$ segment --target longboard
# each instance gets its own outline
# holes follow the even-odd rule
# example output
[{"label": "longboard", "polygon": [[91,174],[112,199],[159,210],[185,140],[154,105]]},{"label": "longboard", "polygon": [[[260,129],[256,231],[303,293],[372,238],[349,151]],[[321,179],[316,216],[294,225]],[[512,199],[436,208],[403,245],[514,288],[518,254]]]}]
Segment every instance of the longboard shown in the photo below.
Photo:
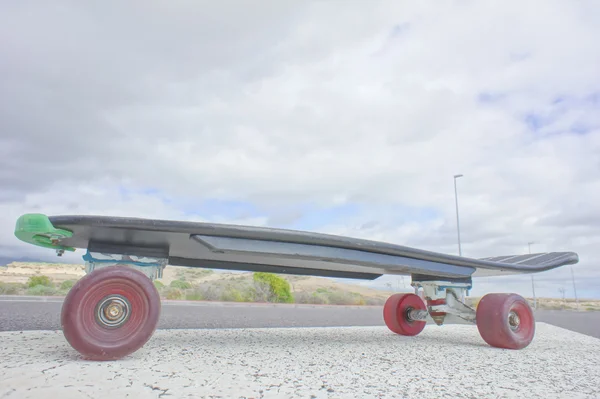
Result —
[{"label": "longboard", "polygon": [[332,277],[344,277],[360,279],[375,279],[384,274],[419,274],[449,277],[487,276],[539,272],[578,262],[578,254],[571,252],[557,252],[499,256],[475,259],[428,251],[389,243],[332,235],[282,229],[207,223],[131,218],[92,216],[54,216],[46,219],[50,225],[32,233],[22,224],[17,229],[17,237],[35,244],[36,237],[48,237],[56,230],[70,231],[71,235],[59,239],[57,245],[50,246],[59,249],[87,248],[91,251],[167,258],[170,265],[251,271],[264,271],[287,274],[302,274]]},{"label": "longboard", "polygon": [[[47,216],[40,214],[25,214],[16,221],[15,236],[26,243],[53,249],[59,254],[79,248],[88,250],[84,258],[91,266],[89,272],[78,284],[88,287],[101,286],[106,276],[116,273],[112,278],[133,284],[152,305],[148,305],[148,314],[153,316],[144,320],[152,326],[157,316],[151,311],[160,305],[154,285],[139,279],[143,271],[160,270],[166,265],[349,278],[373,280],[385,274],[410,275],[416,290],[423,289],[423,299],[415,294],[398,294],[390,298],[384,307],[384,320],[391,330],[402,335],[414,335],[424,327],[424,319],[429,316],[438,324],[442,324],[445,314],[452,313],[471,321],[483,320],[487,309],[479,315],[482,304],[490,302],[492,307],[498,307],[510,300],[514,315],[517,307],[522,314],[520,318],[506,313],[506,319],[519,326],[533,325],[533,315],[525,299],[514,295],[482,298],[477,312],[461,302],[465,290],[471,289],[471,277],[542,272],[578,262],[578,255],[573,252],[556,252],[488,257],[477,259],[440,253],[384,242],[296,230],[209,223],[103,216]],[[77,284],[65,299],[63,310],[63,328],[70,343],[81,352],[93,357],[119,357],[130,352],[125,344],[106,356],[106,347],[97,347],[97,337],[84,337],[87,332],[77,329],[91,309],[77,307],[86,295]],[[95,323],[112,331],[120,331],[115,325],[126,326],[133,310],[130,299],[113,297],[108,287],[104,297],[95,298],[100,308],[93,310]],[[533,336],[519,334],[510,326],[512,342],[496,331],[481,334],[490,345],[518,349],[527,345]],[[118,262],[104,261],[93,254],[117,254]],[[119,324],[109,320],[112,311],[126,318]],[[138,343],[150,337],[147,333],[138,336]],[[137,327],[145,331],[149,328],[145,324]],[[480,325],[492,325],[490,320]],[[144,277],[157,275],[146,273]],[[117,267],[105,268],[109,264]]]}]

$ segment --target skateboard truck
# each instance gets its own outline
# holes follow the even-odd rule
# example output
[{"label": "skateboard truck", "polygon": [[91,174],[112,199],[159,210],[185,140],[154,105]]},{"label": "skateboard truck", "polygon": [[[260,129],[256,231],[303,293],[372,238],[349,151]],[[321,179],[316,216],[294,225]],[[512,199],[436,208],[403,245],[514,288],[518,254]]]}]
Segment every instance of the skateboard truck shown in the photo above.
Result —
[{"label": "skateboard truck", "polygon": [[92,252],[89,249],[82,257],[85,262],[85,272],[88,274],[97,269],[110,266],[115,266],[120,265],[129,267],[138,270],[152,280],[162,278],[164,268],[168,265],[168,258],[156,258],[140,256],[135,256],[124,254],[119,254]]},{"label": "skateboard truck", "polygon": [[[465,304],[464,299],[467,293],[472,287],[472,282],[471,278],[447,278],[413,274],[411,286],[415,288],[415,294],[418,295],[426,302],[427,312],[437,325],[442,325],[447,314],[453,315],[467,321],[475,323],[476,319],[476,310]],[[422,295],[418,294],[420,289],[422,289]],[[425,318],[420,319],[425,321]]]},{"label": "skateboard truck", "polygon": [[133,245],[121,245],[90,240],[86,252],[82,257],[85,262],[86,275],[97,269],[109,266],[126,266],[138,270],[152,280],[162,278],[163,272],[169,261],[168,248],[162,247],[148,247]]}]

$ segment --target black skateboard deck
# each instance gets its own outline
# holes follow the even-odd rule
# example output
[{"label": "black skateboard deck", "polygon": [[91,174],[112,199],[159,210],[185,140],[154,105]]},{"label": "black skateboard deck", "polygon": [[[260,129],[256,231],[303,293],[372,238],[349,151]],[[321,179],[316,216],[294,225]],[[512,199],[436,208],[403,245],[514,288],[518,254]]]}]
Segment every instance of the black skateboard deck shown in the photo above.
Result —
[{"label": "black skateboard deck", "polygon": [[294,274],[363,279],[375,279],[385,274],[438,276],[449,278],[460,278],[541,272],[578,262],[578,255],[573,252],[556,252],[488,257],[477,259],[428,251],[390,243],[318,233],[283,229],[208,223],[104,216],[47,216],[39,214],[27,214],[18,219],[15,235],[22,240],[34,244],[61,250],[87,249],[91,252],[144,256],[168,259],[169,265],[248,271],[261,271],[286,274]]}]

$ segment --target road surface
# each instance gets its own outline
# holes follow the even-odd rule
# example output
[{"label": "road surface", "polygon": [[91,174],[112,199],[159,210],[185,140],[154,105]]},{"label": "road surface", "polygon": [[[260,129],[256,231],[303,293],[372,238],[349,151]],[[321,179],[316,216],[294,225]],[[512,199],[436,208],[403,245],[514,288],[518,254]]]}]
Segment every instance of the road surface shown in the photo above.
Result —
[{"label": "road surface", "polygon": [[[221,328],[301,327],[358,326],[384,326],[381,307],[351,306],[289,305],[207,302],[164,301],[158,329]],[[0,331],[43,330],[60,330],[60,312],[63,298],[0,296]],[[537,310],[536,320],[595,337],[600,339],[600,312],[588,312]],[[449,323],[460,323],[460,320],[449,319]]]},{"label": "road surface", "polygon": [[403,337],[392,333],[385,327],[276,328],[248,329],[241,333],[232,329],[187,329],[158,330],[143,348],[121,360],[104,362],[85,362],[69,345],[59,331],[0,332],[0,377],[0,398],[112,398],[253,398],[274,399],[284,398],[345,399],[434,399],[443,398],[462,399],[485,398],[522,399],[600,399],[600,370],[600,340],[539,322],[534,342],[523,351],[512,351],[489,347],[480,337],[475,327],[464,325],[430,326],[416,337]]}]

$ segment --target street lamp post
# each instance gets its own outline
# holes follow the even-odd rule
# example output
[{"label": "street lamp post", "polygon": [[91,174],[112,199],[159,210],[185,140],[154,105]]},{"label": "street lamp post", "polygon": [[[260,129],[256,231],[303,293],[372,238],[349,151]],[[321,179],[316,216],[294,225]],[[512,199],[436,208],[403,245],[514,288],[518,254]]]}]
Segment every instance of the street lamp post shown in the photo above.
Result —
[{"label": "street lamp post", "polygon": [[456,182],[457,178],[463,177],[463,175],[461,174],[456,174],[458,175],[454,175],[454,179],[455,199],[456,210],[457,228],[457,232],[458,246],[459,256],[462,256],[461,244],[460,233],[459,212],[458,201],[457,189],[457,185]]},{"label": "street lamp post", "polygon": [[576,302],[577,309],[579,309],[579,303],[576,289],[574,273],[572,264],[571,266],[572,282],[573,284],[574,294]]},{"label": "street lamp post", "polygon": [[[534,309],[537,309],[537,303],[536,299],[534,282],[534,278],[533,273],[531,276],[532,288],[534,304]],[[528,242],[528,251],[530,255],[531,253],[531,245],[535,243],[536,242]]]}]

